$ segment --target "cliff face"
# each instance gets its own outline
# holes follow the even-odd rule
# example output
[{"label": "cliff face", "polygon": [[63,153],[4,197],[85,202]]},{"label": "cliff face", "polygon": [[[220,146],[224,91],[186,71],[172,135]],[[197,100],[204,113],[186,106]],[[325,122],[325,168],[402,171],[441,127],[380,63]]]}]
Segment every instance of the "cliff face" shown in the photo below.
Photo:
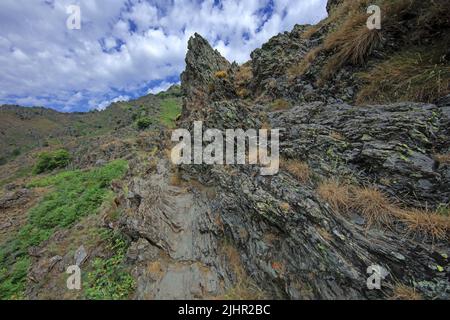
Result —
[{"label": "cliff face", "polygon": [[[448,152],[449,107],[443,98],[437,105],[409,102],[355,107],[345,103],[335,94],[347,92],[349,103],[358,90],[354,83],[352,67],[341,70],[333,88],[319,86],[306,77],[292,87],[284,66],[297,59],[301,59],[320,41],[303,38],[306,27],[296,26],[292,32],[278,35],[252,54],[252,60],[242,67],[232,67],[227,63],[205,65],[205,61],[223,61],[199,36],[192,38],[186,60],[188,66],[183,76],[182,87],[186,95],[181,125],[188,127],[196,120],[203,120],[208,128],[282,128],[281,146],[282,170],[277,176],[261,177],[257,166],[183,166],[182,175],[188,180],[193,178],[215,189],[215,197],[210,205],[219,215],[222,232],[218,235],[236,248],[247,273],[255,280],[258,287],[271,297],[296,299],[387,298],[379,291],[371,291],[366,288],[367,268],[374,264],[384,266],[390,273],[383,286],[388,292],[393,292],[397,282],[413,287],[424,297],[449,298],[448,266],[448,218],[430,213],[449,200],[449,165],[436,160],[433,153]],[[412,218],[434,218],[442,222],[443,233],[437,238],[426,232],[413,232],[408,220]],[[242,83],[242,72],[250,66],[253,74],[244,81],[249,92],[247,97],[230,99],[230,87],[238,91]],[[226,70],[227,77],[211,77],[211,70]],[[279,108],[280,98],[290,102],[294,106]],[[190,103],[200,97],[195,92],[208,93],[196,101],[202,108]],[[187,79],[210,79],[205,82],[191,82]],[[298,164],[309,173],[298,174]],[[340,194],[335,198],[324,192],[328,188],[331,194]],[[196,54],[200,49],[207,59]]]},{"label": "cliff face", "polygon": [[[97,191],[105,192],[105,200],[92,192],[82,197],[102,205],[91,209],[99,212],[47,230],[47,220],[39,221],[38,211],[27,221],[27,210],[40,201],[39,194],[51,191],[54,178],[36,182],[31,177],[20,183],[8,185],[0,199],[0,226],[0,261],[7,272],[0,280],[6,284],[8,294],[24,287],[27,298],[61,298],[207,299],[212,298],[245,299],[372,299],[403,298],[450,299],[449,235],[450,159],[450,106],[447,44],[448,10],[440,1],[379,1],[386,13],[386,29],[368,32],[365,25],[367,0],[336,0],[328,2],[329,17],[316,26],[295,26],[292,31],[277,35],[251,54],[251,60],[241,66],[229,62],[198,33],[189,40],[185,71],[182,75],[183,108],[180,117],[163,115],[179,96],[168,93],[116,106],[127,115],[122,130],[103,136],[93,136],[66,146],[77,155],[73,162],[74,168],[87,170],[65,173],[56,188],[63,199],[85,191],[64,181],[83,175],[83,179],[74,182],[95,185],[108,160],[127,159],[127,168],[112,176],[108,165]],[[194,121],[203,121],[204,128],[227,129],[280,129],[280,172],[273,176],[262,176],[258,165],[175,165],[170,162],[171,127],[192,129]],[[64,271],[74,261],[73,252],[77,247],[88,253],[80,263],[87,276],[86,291],[66,293]],[[381,266],[389,273],[382,282],[382,290],[371,290],[366,286],[370,266]],[[156,121],[148,130],[138,131],[129,123],[144,115]],[[31,230],[45,231],[45,241],[29,241],[25,234]],[[20,248],[21,268],[16,268],[16,248]],[[121,238],[102,237],[105,230]],[[17,283],[11,280],[16,269],[20,271]],[[157,122],[168,117],[171,121],[168,126]],[[56,218],[60,212],[44,205]],[[391,18],[396,16],[398,28],[394,28]],[[413,30],[408,40],[405,30]],[[21,230],[20,237],[10,237]],[[1,285],[0,296],[6,296]],[[25,262],[31,267],[23,271]]]}]

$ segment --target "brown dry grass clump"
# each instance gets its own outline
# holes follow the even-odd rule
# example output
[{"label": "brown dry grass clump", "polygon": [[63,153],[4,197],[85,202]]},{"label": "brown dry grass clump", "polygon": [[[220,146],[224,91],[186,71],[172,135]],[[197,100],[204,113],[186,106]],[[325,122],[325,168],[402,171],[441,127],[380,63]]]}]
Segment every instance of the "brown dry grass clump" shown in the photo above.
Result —
[{"label": "brown dry grass clump", "polygon": [[277,99],[273,101],[271,105],[271,110],[274,111],[279,111],[286,110],[290,108],[290,106],[289,102],[284,99]]},{"label": "brown dry grass clump", "polygon": [[220,71],[215,72],[214,76],[219,79],[224,79],[228,77],[228,73],[225,71],[222,70]]},{"label": "brown dry grass clump", "polygon": [[310,181],[311,175],[311,171],[307,163],[306,162],[290,159],[282,159],[281,163],[281,167],[287,171],[291,174],[299,181],[302,183],[306,183]]},{"label": "brown dry grass clump", "polygon": [[325,80],[329,79],[332,75],[344,65],[349,63],[355,65],[361,65],[365,63],[372,52],[380,46],[382,41],[382,36],[380,31],[375,29],[373,30],[368,29],[366,25],[367,18],[367,14],[358,12],[351,15],[346,20],[336,31],[328,35],[324,42],[324,49],[327,51],[335,51],[334,55],[330,58],[322,70],[321,79]]},{"label": "brown dry grass clump", "polygon": [[392,300],[421,300],[423,299],[421,295],[416,290],[416,289],[403,284],[398,284],[393,288],[393,292],[391,297],[389,298]]},{"label": "brown dry grass clump", "polygon": [[229,244],[224,244],[220,249],[221,253],[226,259],[232,271],[235,275],[237,281],[233,287],[228,289],[223,297],[217,297],[218,299],[235,300],[261,300],[266,299],[266,295],[254,282],[248,275],[245,270],[242,263],[240,255],[237,249],[233,246]]},{"label": "brown dry grass clump", "polygon": [[291,208],[289,204],[290,203],[284,202],[280,204],[280,209],[284,212],[286,213],[290,211]]},{"label": "brown dry grass clump", "polygon": [[329,203],[334,210],[339,212],[346,213],[350,209],[352,201],[350,193],[350,188],[347,184],[341,183],[338,180],[332,179],[322,182],[318,187],[318,193],[321,198]]},{"label": "brown dry grass clump", "polygon": [[236,73],[235,73],[233,81],[238,96],[242,99],[244,99],[250,96],[251,94],[250,90],[248,90],[248,87],[250,83],[253,78],[253,75],[251,61],[248,62],[240,66]]},{"label": "brown dry grass clump", "polygon": [[441,164],[450,164],[450,154],[435,154],[434,156],[435,160],[439,162]]},{"label": "brown dry grass clump", "polygon": [[373,188],[365,187],[361,188],[357,187],[353,188],[352,203],[353,201],[352,207],[360,212],[367,220],[368,227],[374,224],[383,225],[390,225],[392,221],[393,217],[392,210],[392,206],[390,202],[385,195],[378,190]]},{"label": "brown dry grass clump", "polygon": [[441,48],[428,48],[427,51],[420,49],[412,49],[398,54],[368,71],[359,74],[359,78],[363,80],[365,84],[360,91],[357,98],[357,104],[374,103],[387,103],[399,101],[413,101],[432,102],[438,98],[446,95],[450,93],[450,63],[444,59],[445,51]]},{"label": "brown dry grass clump", "polygon": [[307,28],[301,35],[302,38],[305,39],[310,39],[315,33],[319,31],[320,27],[320,25],[314,25]]},{"label": "brown dry grass clump", "polygon": [[245,85],[249,83],[253,77],[252,67],[251,65],[251,61],[240,66],[238,70],[235,75],[235,83],[239,85]]},{"label": "brown dry grass clump", "polygon": [[304,75],[309,68],[323,49],[321,45],[309,51],[304,57],[301,61],[291,66],[287,69],[287,74],[290,79],[294,79],[295,78]]},{"label": "brown dry grass clump", "polygon": [[439,240],[444,240],[448,238],[450,231],[450,217],[444,215],[437,212],[426,210],[402,208],[393,203],[380,191],[372,187],[365,187],[351,186],[332,179],[323,182],[319,185],[317,191],[320,197],[329,203],[334,210],[343,214],[347,214],[353,210],[359,213],[366,218],[368,228],[373,225],[382,226],[390,226],[395,222],[400,222],[406,228],[406,233],[414,237],[419,236],[432,238],[432,241]]},{"label": "brown dry grass clump", "polygon": [[[326,51],[331,55],[324,66],[317,81],[317,85],[322,85],[346,65],[364,66],[376,49],[388,59],[371,70],[361,73],[361,79],[365,83],[357,99],[358,104],[369,103],[385,103],[401,101],[411,101],[432,102],[437,98],[450,94],[450,67],[448,59],[448,52],[449,40],[444,39],[449,32],[450,12],[450,7],[447,0],[424,1],[420,0],[380,0],[376,2],[365,0],[344,0],[319,26],[331,30],[326,36],[321,50],[315,53],[316,57],[321,51]],[[370,4],[377,4],[381,7],[382,21],[381,30],[369,30],[366,25],[369,15],[365,12]],[[302,61],[289,70],[289,77],[304,74],[312,64],[306,61]],[[392,58],[392,48],[384,44],[395,42],[395,52],[401,52]]]},{"label": "brown dry grass clump", "polygon": [[401,210],[397,211],[397,215],[401,222],[403,222],[407,229],[408,233],[412,234],[415,236],[428,236],[432,238],[432,240],[439,240],[446,239],[449,231],[450,231],[450,221],[449,217],[444,216],[438,213],[425,210],[412,209],[408,210]]}]

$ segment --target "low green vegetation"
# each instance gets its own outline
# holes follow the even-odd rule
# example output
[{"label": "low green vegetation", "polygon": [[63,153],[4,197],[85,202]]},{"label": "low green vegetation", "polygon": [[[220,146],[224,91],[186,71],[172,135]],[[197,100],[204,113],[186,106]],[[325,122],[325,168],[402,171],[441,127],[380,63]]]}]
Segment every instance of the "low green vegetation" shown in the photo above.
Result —
[{"label": "low green vegetation", "polygon": [[87,299],[94,300],[119,300],[128,298],[133,291],[135,286],[135,282],[133,278],[126,270],[123,264],[128,245],[125,239],[121,236],[116,234],[106,229],[102,236],[103,240],[108,243],[107,251],[113,254],[108,258],[97,258],[93,261],[92,266],[93,271],[89,272],[87,276],[85,288],[85,295]]},{"label": "low green vegetation", "polygon": [[70,163],[71,157],[68,151],[63,149],[61,149],[51,152],[44,152],[39,154],[37,162],[33,170],[35,174],[38,174],[51,171],[60,168],[64,168]]},{"label": "low green vegetation", "polygon": [[28,187],[52,187],[52,191],[44,197],[40,203],[29,212],[28,220],[16,236],[0,246],[0,299],[11,299],[20,298],[25,288],[27,271],[30,263],[28,253],[30,247],[39,245],[53,235],[56,230],[69,227],[85,216],[96,213],[104,201],[108,199],[111,193],[109,186],[112,180],[122,177],[127,169],[127,162],[123,160],[116,160],[102,167],[87,171],[68,171],[44,178],[36,179]]},{"label": "low green vegetation", "polygon": [[181,110],[181,106],[177,100],[172,98],[168,99],[166,99],[161,102],[161,111],[160,120],[162,124],[169,128],[174,128],[176,119],[180,116]]},{"label": "low green vegetation", "polygon": [[139,130],[144,130],[148,128],[152,123],[153,122],[152,119],[146,116],[144,116],[137,119],[136,124]]}]

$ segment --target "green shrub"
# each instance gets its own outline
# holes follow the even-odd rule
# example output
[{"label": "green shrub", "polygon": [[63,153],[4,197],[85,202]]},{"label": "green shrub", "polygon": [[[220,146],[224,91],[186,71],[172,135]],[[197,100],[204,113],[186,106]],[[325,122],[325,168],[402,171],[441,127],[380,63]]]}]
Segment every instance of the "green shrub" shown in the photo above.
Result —
[{"label": "green shrub", "polygon": [[139,118],[136,122],[138,129],[143,130],[147,129],[152,123],[152,119],[144,116],[144,117]]},{"label": "green shrub", "polygon": [[102,167],[87,171],[70,171],[39,179],[32,182],[28,187],[53,187],[53,191],[45,196],[39,204],[30,210],[27,222],[17,234],[15,238],[11,239],[0,246],[0,299],[9,299],[20,297],[25,287],[26,277],[29,264],[28,249],[32,246],[37,246],[51,237],[57,229],[70,227],[83,217],[97,212],[103,202],[107,200],[111,193],[109,189],[110,182],[124,175],[128,166],[125,160],[116,160]]},{"label": "green shrub", "polygon": [[38,174],[51,171],[58,168],[63,168],[67,166],[70,162],[71,158],[69,152],[63,149],[52,152],[44,152],[39,155],[37,162],[34,168],[34,174]]}]

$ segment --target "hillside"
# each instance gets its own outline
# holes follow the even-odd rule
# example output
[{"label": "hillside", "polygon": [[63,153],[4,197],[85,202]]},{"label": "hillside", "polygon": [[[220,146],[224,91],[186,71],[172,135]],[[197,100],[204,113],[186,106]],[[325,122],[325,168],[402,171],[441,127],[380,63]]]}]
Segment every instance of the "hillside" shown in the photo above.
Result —
[{"label": "hillside", "polygon": [[[181,88],[175,86],[167,92],[113,105],[104,111],[81,114],[62,114],[47,109],[4,106],[0,109],[2,146],[6,151],[0,173],[3,189],[0,197],[0,299],[436,299],[450,300],[450,215],[450,68],[448,51],[449,9],[444,1],[425,2],[413,0],[377,1],[384,13],[382,30],[369,30],[366,26],[368,1],[329,0],[329,17],[315,26],[295,26],[292,31],[277,35],[251,54],[251,60],[241,66],[228,61],[198,33],[189,40],[185,71],[181,75]],[[259,164],[176,165],[170,161],[172,128],[193,129],[195,121],[202,121],[205,128],[225,129],[280,129],[280,172],[272,176],[262,176]],[[367,288],[367,268],[379,264],[388,272],[379,291]],[[83,271],[82,290],[66,290],[67,266],[79,265]],[[32,172],[45,150],[55,167],[40,173]],[[52,152],[64,148],[71,155],[67,164]]]}]

